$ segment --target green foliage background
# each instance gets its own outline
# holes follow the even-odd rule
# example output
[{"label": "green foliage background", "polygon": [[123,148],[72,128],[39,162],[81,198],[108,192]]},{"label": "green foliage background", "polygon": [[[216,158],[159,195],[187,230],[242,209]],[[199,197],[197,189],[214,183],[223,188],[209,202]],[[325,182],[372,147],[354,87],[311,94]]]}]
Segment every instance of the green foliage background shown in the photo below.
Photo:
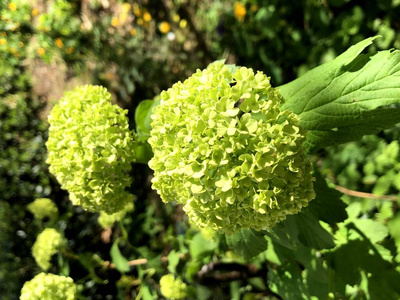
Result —
[{"label": "green foliage background", "polygon": [[[6,299],[18,299],[22,284],[40,271],[29,250],[43,227],[55,227],[63,232],[68,241],[67,251],[53,257],[51,272],[71,276],[79,286],[81,299],[155,299],[160,297],[159,281],[162,275],[171,273],[188,283],[188,299],[297,299],[399,299],[400,218],[397,196],[400,189],[399,164],[400,160],[399,127],[364,137],[359,141],[319,150],[312,158],[322,175],[317,175],[316,189],[323,197],[318,198],[299,215],[292,216],[269,232],[243,231],[228,237],[190,227],[180,205],[163,204],[150,187],[151,172],[145,164],[135,164],[132,173],[135,181],[130,190],[136,195],[135,210],[110,229],[104,230],[97,222],[97,215],[72,206],[68,200],[68,196],[48,173],[44,143],[47,138],[46,106],[57,100],[37,92],[37,79],[32,66],[40,62],[47,64],[64,64],[67,78],[80,78],[89,74],[89,82],[107,86],[119,104],[130,109],[131,125],[135,128],[134,111],[141,100],[152,99],[165,89],[216,59],[226,58],[228,62],[261,70],[272,77],[273,87],[285,84],[320,64],[332,60],[352,45],[368,37],[378,34],[382,36],[367,51],[400,48],[399,24],[400,1],[325,0],[283,1],[250,0],[237,2],[245,7],[246,13],[242,21],[235,14],[235,1],[118,1],[107,7],[100,1],[20,1],[0,0],[0,198],[0,244],[2,255],[0,259],[0,294]],[[26,209],[26,205],[38,197],[50,197],[58,206],[61,217],[55,222],[38,222]],[[147,138],[149,129],[143,126],[137,129],[144,153],[148,153]],[[239,270],[242,275],[234,280],[219,280],[217,275]],[[332,188],[334,184],[350,189],[350,195],[343,196]],[[160,28],[161,22],[167,22],[174,37]],[[130,266],[126,262],[144,258],[146,263]],[[354,191],[377,195],[366,199]],[[124,21],[124,3],[131,5]],[[136,110],[137,119],[148,117]],[[145,22],[146,11],[152,18]]]}]

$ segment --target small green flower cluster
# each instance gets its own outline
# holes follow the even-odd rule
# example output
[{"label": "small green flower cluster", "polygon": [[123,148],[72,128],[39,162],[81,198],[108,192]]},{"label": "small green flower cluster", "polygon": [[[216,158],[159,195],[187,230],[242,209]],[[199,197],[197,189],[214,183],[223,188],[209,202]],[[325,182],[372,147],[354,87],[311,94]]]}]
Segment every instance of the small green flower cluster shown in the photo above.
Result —
[{"label": "small green flower cluster", "polygon": [[179,82],[167,91],[162,92],[160,105],[154,108],[151,136],[149,141],[155,155],[148,164],[154,171],[153,186],[165,202],[177,201],[182,204],[191,221],[201,228],[209,227],[224,233],[232,233],[242,228],[267,229],[286,218],[287,214],[295,214],[311,200],[315,197],[313,187],[312,166],[307,157],[303,144],[305,136],[299,125],[299,118],[292,112],[279,110],[283,100],[278,90],[271,87],[268,77],[259,71],[256,75],[251,68],[233,68],[220,62],[216,62],[203,71],[199,70],[183,83]]},{"label": "small green flower cluster", "polygon": [[96,211],[103,211],[110,214],[120,211],[129,203],[133,201],[133,195],[124,190],[131,185],[131,180],[128,174],[131,169],[131,163],[135,161],[134,143],[135,133],[129,130],[128,120],[126,116],[127,111],[111,103],[111,96],[105,88],[98,86],[83,86],[65,94],[58,104],[53,109],[49,118],[50,125],[49,138],[46,144],[48,151],[48,162],[50,166],[50,170],[56,177],[64,189],[69,191],[71,201],[76,205],[80,205],[85,209]]},{"label": "small green flower cluster", "polygon": [[125,217],[127,213],[133,211],[134,209],[134,204],[131,202],[126,205],[121,211],[111,214],[110,215],[104,212],[100,212],[99,218],[98,219],[98,223],[105,229],[110,227],[116,222],[121,220]]},{"label": "small green flower cluster", "polygon": [[163,296],[167,298],[168,299],[183,299],[186,297],[187,293],[187,285],[178,278],[176,280],[173,274],[169,274],[161,277],[160,282],[160,290]]},{"label": "small green flower cluster", "polygon": [[46,198],[40,198],[36,199],[27,206],[28,210],[32,213],[37,220],[41,221],[46,217],[52,220],[56,219],[58,215],[58,211],[57,207],[54,202],[50,199]]},{"label": "small green flower cluster", "polygon": [[31,280],[26,282],[25,283],[21,290],[20,300],[76,300],[76,292],[77,288],[72,278],[68,277],[60,276],[52,274],[40,273]]},{"label": "small green flower cluster", "polygon": [[56,230],[52,228],[46,228],[38,235],[36,240],[32,247],[32,254],[38,265],[44,270],[48,270],[51,266],[50,260],[52,256],[65,247],[67,242],[65,238]]}]

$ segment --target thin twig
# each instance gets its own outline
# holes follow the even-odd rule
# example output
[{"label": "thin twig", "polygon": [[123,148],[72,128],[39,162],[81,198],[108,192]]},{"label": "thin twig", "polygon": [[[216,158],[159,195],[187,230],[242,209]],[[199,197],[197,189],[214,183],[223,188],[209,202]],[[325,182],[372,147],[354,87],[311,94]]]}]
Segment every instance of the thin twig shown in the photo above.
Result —
[{"label": "thin twig", "polygon": [[376,195],[371,193],[361,192],[349,189],[346,188],[338,185],[335,185],[335,189],[341,192],[350,196],[364,198],[379,200],[387,200],[395,202],[397,202],[398,197],[394,195]]}]

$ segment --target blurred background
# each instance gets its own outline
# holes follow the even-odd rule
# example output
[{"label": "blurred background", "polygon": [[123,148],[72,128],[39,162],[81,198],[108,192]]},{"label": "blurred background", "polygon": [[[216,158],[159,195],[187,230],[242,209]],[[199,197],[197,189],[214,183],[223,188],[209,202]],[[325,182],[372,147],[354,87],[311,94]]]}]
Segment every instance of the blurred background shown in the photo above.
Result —
[{"label": "blurred background", "polygon": [[[176,206],[163,204],[151,189],[149,179],[151,172],[145,164],[136,166],[132,172],[135,179],[132,189],[137,198],[134,211],[121,224],[105,230],[97,222],[98,214],[86,212],[70,204],[68,197],[49,173],[46,163],[47,116],[52,107],[66,91],[83,84],[98,84],[107,87],[116,103],[129,110],[133,125],[134,111],[140,101],[153,98],[179,80],[184,80],[198,68],[202,69],[215,60],[224,59],[228,62],[262,71],[271,77],[272,86],[277,86],[289,82],[315,66],[333,59],[352,45],[370,36],[382,35],[368,51],[400,47],[400,0],[244,0],[240,1],[176,0],[119,1],[115,0],[0,0],[0,274],[0,299],[18,299],[20,290],[24,282],[31,279],[39,270],[30,252],[37,235],[47,225],[34,219],[26,206],[36,198],[51,198],[61,212],[57,225],[69,240],[68,245],[74,252],[83,254],[80,263],[72,259],[66,263],[61,256],[56,257],[52,272],[68,274],[86,287],[83,295],[88,299],[130,299],[138,296],[138,288],[144,281],[143,274],[133,275],[130,281],[121,282],[121,274],[114,269],[98,270],[83,267],[85,259],[89,266],[94,253],[108,260],[111,243],[127,230],[131,244],[138,246],[138,253],[157,256],[171,244],[180,242],[178,236],[187,230],[188,226],[182,210]],[[394,129],[319,153],[321,170],[335,183],[350,189],[377,194],[398,194],[400,187],[398,176],[400,157],[399,137],[400,128]],[[382,218],[394,215],[393,203],[368,199],[356,198],[361,213],[372,214],[381,213]],[[154,282],[147,280],[146,285],[150,290]]]}]

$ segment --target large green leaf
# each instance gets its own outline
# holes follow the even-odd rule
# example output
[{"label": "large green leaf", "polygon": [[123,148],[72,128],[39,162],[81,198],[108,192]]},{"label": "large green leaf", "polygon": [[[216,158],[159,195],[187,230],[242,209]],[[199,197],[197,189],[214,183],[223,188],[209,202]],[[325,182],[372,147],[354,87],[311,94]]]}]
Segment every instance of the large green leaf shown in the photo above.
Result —
[{"label": "large green leaf", "polygon": [[296,222],[299,229],[299,235],[298,237],[301,243],[307,247],[320,250],[324,249],[333,248],[335,245],[332,235],[328,232],[320,225],[319,221],[315,215],[309,210],[304,209],[299,213],[287,218],[295,218]]},{"label": "large green leaf", "polygon": [[314,215],[320,220],[332,225],[338,222],[342,222],[347,219],[346,204],[340,199],[342,195],[341,193],[334,189],[329,187],[326,182],[325,177],[324,179],[318,171],[313,175],[317,178],[314,184],[314,189],[316,193],[316,198],[312,201],[310,203],[307,209],[311,210]]},{"label": "large green leaf", "polygon": [[362,41],[352,47],[332,61],[324,64],[311,70],[299,78],[278,88],[287,102],[281,108],[290,110],[299,115],[302,127],[308,131],[306,146],[310,152],[329,145],[338,144],[358,139],[367,134],[373,134],[383,129],[392,127],[400,121],[400,64],[400,51],[382,51],[375,54],[360,54],[365,48],[371,44],[377,36]]},{"label": "large green leaf", "polygon": [[227,245],[233,247],[234,250],[245,259],[248,260],[265,251],[268,245],[267,241],[264,237],[264,235],[258,232],[254,231],[250,229],[241,229],[233,234],[226,236]]}]

